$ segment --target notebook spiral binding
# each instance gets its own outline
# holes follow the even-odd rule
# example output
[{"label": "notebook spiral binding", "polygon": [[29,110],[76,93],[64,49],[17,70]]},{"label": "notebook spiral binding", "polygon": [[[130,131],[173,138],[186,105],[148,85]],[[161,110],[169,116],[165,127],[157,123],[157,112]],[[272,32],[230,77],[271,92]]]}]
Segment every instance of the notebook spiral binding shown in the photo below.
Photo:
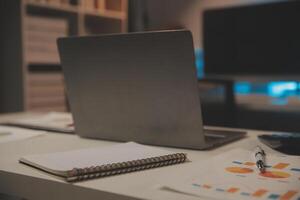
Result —
[{"label": "notebook spiral binding", "polygon": [[68,173],[66,180],[70,182],[96,178],[101,177],[132,172],[137,171],[153,168],[165,166],[180,163],[185,162],[187,158],[186,154],[182,153],[174,153],[176,154],[171,154],[163,156],[147,158],[148,159],[142,159],[125,162],[108,164],[99,166],[93,166],[86,168],[75,168]]}]

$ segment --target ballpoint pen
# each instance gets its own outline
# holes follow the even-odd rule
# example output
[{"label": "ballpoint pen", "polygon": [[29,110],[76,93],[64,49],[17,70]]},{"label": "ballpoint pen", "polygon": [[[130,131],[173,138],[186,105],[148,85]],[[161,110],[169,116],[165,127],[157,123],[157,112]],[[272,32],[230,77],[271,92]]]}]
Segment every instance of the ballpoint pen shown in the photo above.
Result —
[{"label": "ballpoint pen", "polygon": [[265,157],[266,155],[264,151],[261,147],[257,146],[255,150],[254,155],[256,161],[256,165],[257,167],[260,171],[262,174],[265,170]]}]

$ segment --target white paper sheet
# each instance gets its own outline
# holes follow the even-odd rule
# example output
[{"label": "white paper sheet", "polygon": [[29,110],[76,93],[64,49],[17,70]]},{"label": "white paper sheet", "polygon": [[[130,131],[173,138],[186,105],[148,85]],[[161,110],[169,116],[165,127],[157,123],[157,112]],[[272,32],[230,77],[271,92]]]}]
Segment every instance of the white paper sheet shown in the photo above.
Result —
[{"label": "white paper sheet", "polygon": [[49,130],[67,132],[74,132],[74,128],[72,115],[70,113],[56,112],[50,112],[44,115],[29,117],[13,120],[9,121],[10,124],[15,125],[22,125],[20,126],[35,128],[43,130]]},{"label": "white paper sheet", "polygon": [[43,131],[38,131],[25,129],[12,127],[6,126],[0,126],[0,144],[2,143],[6,143],[14,141],[22,140],[38,136],[45,134],[45,132]]}]

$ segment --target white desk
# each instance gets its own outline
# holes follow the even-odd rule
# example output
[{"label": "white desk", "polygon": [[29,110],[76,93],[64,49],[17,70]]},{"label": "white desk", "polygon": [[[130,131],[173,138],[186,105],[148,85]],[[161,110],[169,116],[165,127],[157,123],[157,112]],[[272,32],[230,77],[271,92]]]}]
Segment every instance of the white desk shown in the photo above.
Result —
[{"label": "white desk", "polygon": [[[255,131],[248,131],[248,136],[242,140],[208,151],[203,151],[181,150],[188,153],[188,157],[192,162],[188,163],[159,168],[126,174],[90,180],[71,184],[57,178],[41,171],[19,163],[18,160],[21,156],[30,154],[45,153],[69,150],[89,147],[102,146],[113,144],[113,142],[86,139],[73,135],[54,133],[48,133],[45,135],[25,140],[7,143],[0,145],[0,193],[11,194],[31,200],[65,200],[70,199],[74,200],[85,199],[91,200],[96,199],[155,199],[159,200],[174,199],[200,199],[195,197],[185,195],[166,191],[158,190],[157,186],[167,179],[172,180],[178,175],[190,170],[191,165],[196,161],[204,161],[208,158],[234,148],[238,148],[253,149],[259,142],[255,136],[267,132]],[[0,115],[0,121],[5,121],[8,119],[23,116],[29,114],[15,114],[13,115]],[[268,153],[274,150],[262,145]]]}]

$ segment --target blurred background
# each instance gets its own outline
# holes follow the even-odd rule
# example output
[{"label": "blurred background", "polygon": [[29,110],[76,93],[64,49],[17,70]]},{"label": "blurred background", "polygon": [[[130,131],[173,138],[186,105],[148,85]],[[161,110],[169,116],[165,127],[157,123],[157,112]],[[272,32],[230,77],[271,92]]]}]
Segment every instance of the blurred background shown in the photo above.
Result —
[{"label": "blurred background", "polygon": [[195,52],[195,65],[197,72],[204,121],[205,125],[209,125],[283,131],[299,132],[300,128],[300,54],[300,1],[276,0],[0,0],[0,113],[27,111],[45,112],[50,111],[69,111],[64,84],[56,43],[58,37],[91,35],[172,29],[188,29],[193,33]]}]

